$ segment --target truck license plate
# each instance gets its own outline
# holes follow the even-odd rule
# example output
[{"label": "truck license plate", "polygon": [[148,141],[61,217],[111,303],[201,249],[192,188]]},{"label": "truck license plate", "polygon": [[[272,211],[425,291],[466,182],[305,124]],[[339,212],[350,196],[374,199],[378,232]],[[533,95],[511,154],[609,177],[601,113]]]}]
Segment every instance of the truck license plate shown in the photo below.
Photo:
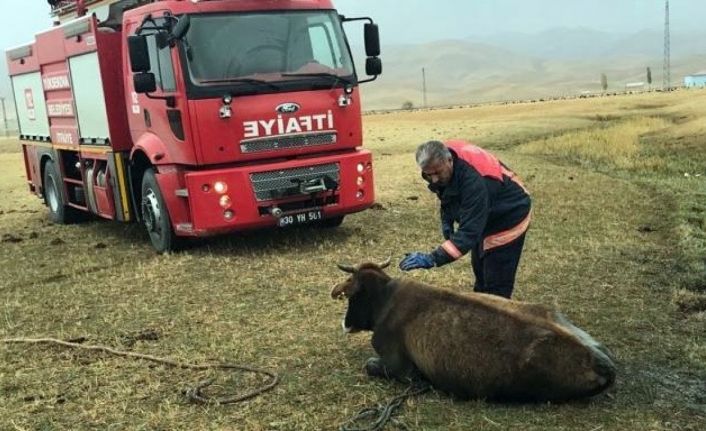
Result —
[{"label": "truck license plate", "polygon": [[283,215],[278,221],[278,226],[282,227],[305,224],[323,219],[321,210],[310,210],[303,212],[292,214]]}]

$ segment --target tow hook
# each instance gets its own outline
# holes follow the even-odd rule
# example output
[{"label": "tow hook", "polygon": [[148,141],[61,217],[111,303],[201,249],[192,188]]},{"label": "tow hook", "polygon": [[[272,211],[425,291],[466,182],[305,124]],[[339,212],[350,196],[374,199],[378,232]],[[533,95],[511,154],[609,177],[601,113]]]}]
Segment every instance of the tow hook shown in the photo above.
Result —
[{"label": "tow hook", "polygon": [[275,206],[276,207],[271,207],[269,211],[272,216],[278,219],[282,217],[283,213],[283,212],[280,208]]},{"label": "tow hook", "polygon": [[292,180],[292,182],[298,185],[300,190],[300,193],[305,194],[311,194],[326,191],[328,188],[326,184],[326,179],[329,177],[320,177],[307,180],[299,180],[301,179]]}]

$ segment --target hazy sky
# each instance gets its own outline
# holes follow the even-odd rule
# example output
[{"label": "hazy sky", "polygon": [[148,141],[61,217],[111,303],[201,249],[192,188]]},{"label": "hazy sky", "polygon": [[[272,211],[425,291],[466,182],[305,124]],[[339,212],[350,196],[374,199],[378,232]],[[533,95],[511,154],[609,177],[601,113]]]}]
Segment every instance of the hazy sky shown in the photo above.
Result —
[{"label": "hazy sky", "polygon": [[[380,24],[382,38],[384,43],[420,42],[438,39],[463,38],[474,35],[485,35],[502,32],[536,32],[555,27],[584,27],[613,32],[629,33],[645,29],[662,30],[664,0],[333,0],[342,14],[350,16],[371,16]],[[32,40],[33,35],[50,24],[48,13],[49,8],[46,0],[0,0],[3,8],[0,18],[0,46],[3,50]],[[676,31],[699,30],[706,17],[706,0],[670,0],[672,26]]]}]

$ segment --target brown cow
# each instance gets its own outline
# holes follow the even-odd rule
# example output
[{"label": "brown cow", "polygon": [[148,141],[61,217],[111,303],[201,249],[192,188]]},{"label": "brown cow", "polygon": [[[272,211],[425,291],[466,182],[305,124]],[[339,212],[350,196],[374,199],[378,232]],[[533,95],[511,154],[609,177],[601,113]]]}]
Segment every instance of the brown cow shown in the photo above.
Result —
[{"label": "brown cow", "polygon": [[380,358],[370,358],[365,367],[369,375],[394,377],[403,380],[423,378],[437,388],[461,398],[482,398],[499,401],[562,401],[596,395],[612,385],[615,379],[615,366],[604,347],[557,312],[540,305],[525,303],[479,293],[459,294],[410,280],[393,279],[383,271],[389,261],[381,265],[367,263],[355,267],[339,265],[340,269],[352,274],[346,281],[335,286],[331,292],[332,298],[348,298],[348,306],[343,325],[346,332],[373,331],[372,344]]}]

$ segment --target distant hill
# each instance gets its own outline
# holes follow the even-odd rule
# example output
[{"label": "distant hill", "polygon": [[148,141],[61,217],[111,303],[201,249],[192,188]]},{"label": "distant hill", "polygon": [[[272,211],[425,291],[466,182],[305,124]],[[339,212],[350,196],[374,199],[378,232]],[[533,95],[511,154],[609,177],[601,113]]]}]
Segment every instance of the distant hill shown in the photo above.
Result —
[{"label": "distant hill", "polygon": [[[638,55],[655,56],[662,56],[664,47],[662,31],[646,30],[630,34],[609,33],[585,28],[556,28],[533,34],[515,33],[502,33],[481,38],[468,38],[473,42],[480,42],[523,53],[527,55],[547,59],[560,59],[564,60]],[[676,57],[697,54],[706,54],[706,48],[704,43],[706,36],[706,31],[699,33],[681,33],[677,32],[671,35],[671,54]]]},{"label": "distant hill", "polygon": [[[416,105],[420,105],[422,98],[422,67],[426,68],[427,84],[431,104],[440,104],[443,100],[453,103],[459,100],[467,100],[469,96],[482,89],[500,84],[509,76],[526,71],[536,71],[542,67],[541,63],[530,57],[489,45],[460,40],[446,40],[417,45],[384,46],[382,54],[384,72],[377,81],[363,86],[363,99],[366,109],[391,108],[399,108],[405,100],[410,100]],[[364,70],[363,66],[358,66],[358,70]],[[460,97],[452,97],[455,93]]]},{"label": "distant hill", "polygon": [[[600,75],[604,72],[608,76],[609,91],[622,91],[627,83],[646,81],[646,67],[652,68],[653,87],[662,88],[663,36],[660,32],[646,31],[628,35],[614,34],[579,28],[575,29],[555,29],[531,35],[515,33],[500,34],[488,37],[459,40],[445,40],[419,45],[388,45],[383,47],[384,74],[376,81],[363,87],[363,102],[366,109],[400,108],[407,100],[420,107],[423,102],[421,69],[425,69],[427,80],[427,98],[429,106],[575,95],[585,92],[600,92]],[[706,32],[702,34],[675,34],[672,38],[672,85],[680,85],[684,75],[706,69]]]},{"label": "distant hill", "polygon": [[486,43],[525,54],[531,56],[546,59],[580,59],[590,57],[602,57],[607,49],[615,45],[623,36],[617,34],[604,32],[585,28],[555,28],[534,34],[516,33],[501,33],[480,38],[468,38],[472,41],[480,40]]}]

